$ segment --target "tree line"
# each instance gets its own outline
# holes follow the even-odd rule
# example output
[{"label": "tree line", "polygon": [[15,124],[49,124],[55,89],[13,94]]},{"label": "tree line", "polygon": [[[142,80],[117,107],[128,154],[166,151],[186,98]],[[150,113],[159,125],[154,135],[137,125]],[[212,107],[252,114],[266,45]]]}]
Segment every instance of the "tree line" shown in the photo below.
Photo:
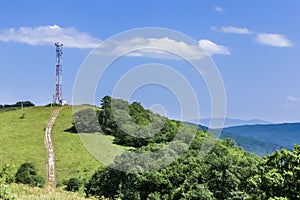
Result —
[{"label": "tree line", "polygon": [[[145,109],[137,101],[130,104],[125,101],[107,96],[101,100],[101,109],[97,110],[90,108],[79,111],[74,115],[74,125],[78,132],[92,133],[97,132],[114,136],[114,143],[135,148],[131,151],[127,151],[115,159],[114,163],[97,171],[85,185],[85,192],[87,196],[91,195],[101,197],[128,199],[179,199],[289,199],[300,199],[300,146],[296,145],[293,151],[282,149],[262,158],[245,151],[230,139],[221,140],[214,138],[212,134],[194,127],[190,125],[155,114]],[[203,146],[208,144],[213,144],[213,148],[203,157]],[[170,160],[179,153],[178,149],[182,151],[178,159],[173,160],[170,165],[165,166],[164,163]],[[147,155],[141,158],[140,153]],[[180,137],[175,140],[179,132]],[[153,154],[150,152],[158,152]]]},{"label": "tree line", "polygon": [[28,101],[19,101],[14,104],[7,104],[1,105],[0,103],[0,108],[7,108],[22,107],[20,106],[26,107],[30,107],[35,106],[32,102]]}]

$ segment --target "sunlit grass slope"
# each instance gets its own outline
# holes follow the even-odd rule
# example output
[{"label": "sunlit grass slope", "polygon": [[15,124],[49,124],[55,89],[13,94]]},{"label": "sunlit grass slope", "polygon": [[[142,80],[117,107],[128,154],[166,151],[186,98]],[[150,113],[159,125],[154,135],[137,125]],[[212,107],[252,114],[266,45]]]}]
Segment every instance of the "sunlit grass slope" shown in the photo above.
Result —
[{"label": "sunlit grass slope", "polygon": [[53,135],[55,155],[56,164],[56,168],[57,182],[62,183],[63,181],[72,177],[86,178],[93,174],[93,172],[102,165],[93,157],[89,153],[84,146],[80,139],[79,135],[66,130],[72,128],[72,107],[66,107],[60,111],[60,112],[53,127]]},{"label": "sunlit grass slope", "polygon": [[9,111],[0,112],[0,165],[9,164],[13,164],[19,167],[22,163],[27,162],[31,162],[35,164],[40,174],[46,179],[46,171],[45,167],[46,155],[46,151],[44,143],[44,136],[45,128],[52,113],[55,108],[47,107],[31,107],[29,108],[24,108],[24,116],[22,119],[22,113],[21,109]]}]

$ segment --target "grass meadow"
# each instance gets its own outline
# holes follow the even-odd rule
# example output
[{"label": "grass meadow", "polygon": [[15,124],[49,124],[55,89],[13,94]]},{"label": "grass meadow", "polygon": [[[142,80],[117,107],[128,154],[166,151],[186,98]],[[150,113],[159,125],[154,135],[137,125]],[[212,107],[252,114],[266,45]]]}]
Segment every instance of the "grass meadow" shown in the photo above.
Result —
[{"label": "grass meadow", "polygon": [[24,116],[22,119],[22,113],[21,109],[12,110],[10,111],[0,112],[0,165],[11,164],[16,166],[16,170],[23,162],[30,162],[34,164],[42,177],[46,178],[46,170],[45,166],[46,158],[46,151],[44,143],[45,128],[52,113],[55,108],[47,107],[31,107],[29,108],[24,108]]}]

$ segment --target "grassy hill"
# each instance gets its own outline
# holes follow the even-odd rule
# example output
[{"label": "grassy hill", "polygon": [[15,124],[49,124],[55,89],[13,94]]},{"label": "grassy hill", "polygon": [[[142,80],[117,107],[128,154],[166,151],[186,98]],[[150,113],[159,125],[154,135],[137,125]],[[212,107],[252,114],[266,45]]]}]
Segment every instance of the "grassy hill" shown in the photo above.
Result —
[{"label": "grassy hill", "polygon": [[[96,115],[101,126],[93,121],[90,114],[96,114],[90,108],[79,111],[74,116],[77,130],[85,130],[84,133],[74,133],[72,107],[64,107],[61,111],[53,126],[53,134],[57,180],[60,185],[67,179],[75,177],[85,181],[85,189],[86,195],[102,196],[114,198],[119,197],[125,200],[140,199],[241,199],[238,197],[260,199],[260,195],[252,192],[258,188],[257,182],[253,182],[255,177],[263,174],[258,172],[259,167],[265,160],[248,152],[244,152],[241,147],[236,146],[232,140],[217,140],[212,134],[205,131],[198,130],[197,126],[193,126],[157,115],[143,108],[141,104],[137,102],[130,104],[125,101],[106,96],[101,100],[102,108],[97,110]],[[46,154],[44,142],[45,127],[54,109],[49,107],[33,107],[25,109],[25,118],[20,110],[0,111],[1,164],[12,164],[19,165],[25,162],[33,162],[45,178],[45,170]],[[44,188],[34,188],[21,185],[11,184],[10,189],[17,199],[83,199],[83,193],[67,193],[58,188],[55,193],[50,193]],[[124,152],[113,161],[111,167],[105,167],[91,156],[82,143],[82,138],[86,139],[89,145],[95,145],[95,152],[110,158],[121,150],[132,150]],[[241,142],[250,146],[258,140],[244,136],[223,133],[220,137],[234,136],[237,144]],[[112,152],[107,148],[108,144],[116,146]],[[111,105],[115,105],[117,109],[113,114]],[[259,141],[262,146],[269,144]],[[117,126],[116,120],[122,124]],[[107,139],[108,143],[104,143],[103,139]],[[130,112],[124,112],[127,107]],[[99,131],[106,134],[102,136]]]},{"label": "grassy hill", "polygon": [[[46,170],[45,166],[46,160],[46,151],[44,142],[45,128],[52,113],[55,108],[47,107],[32,107],[24,109],[25,116],[21,119],[22,113],[20,109],[14,109],[7,111],[0,111],[0,166],[7,164],[12,164],[16,166],[16,170],[23,162],[30,162],[34,164],[41,175],[46,179]],[[57,182],[60,184],[65,180],[74,177],[82,178],[90,175],[102,165],[90,155],[83,145],[78,135],[67,131],[66,130],[72,127],[72,107],[65,107],[59,114],[59,115],[55,122],[53,129],[53,135],[55,155],[56,165]]]},{"label": "grassy hill", "polygon": [[52,113],[55,108],[45,107],[31,107],[29,108],[24,108],[24,118],[21,118],[22,114],[21,110],[17,110],[5,111],[0,112],[0,165],[9,164],[13,164],[19,167],[22,163],[27,162],[31,162],[35,164],[37,169],[44,178],[46,178],[46,170],[45,166],[46,156],[46,151],[44,143],[45,128]]},{"label": "grassy hill", "polygon": [[72,177],[84,178],[89,176],[97,169],[102,165],[95,159],[95,158],[91,156],[82,143],[78,134],[71,133],[69,130],[72,126],[72,107],[66,107],[61,110],[54,124],[53,129],[53,136],[54,146],[56,165],[56,170],[57,182],[62,183],[63,181]]}]

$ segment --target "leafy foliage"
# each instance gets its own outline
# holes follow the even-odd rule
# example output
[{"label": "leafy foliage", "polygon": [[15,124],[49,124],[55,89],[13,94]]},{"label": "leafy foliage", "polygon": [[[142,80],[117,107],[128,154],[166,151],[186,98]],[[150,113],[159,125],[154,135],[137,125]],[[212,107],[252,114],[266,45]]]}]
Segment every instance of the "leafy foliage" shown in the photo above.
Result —
[{"label": "leafy foliage", "polygon": [[10,187],[9,189],[8,183],[12,183],[14,180],[14,176],[12,172],[13,170],[13,166],[9,165],[4,165],[1,170],[0,173],[0,199],[8,200],[12,200],[15,199],[11,194]]},{"label": "leafy foliage", "polygon": [[276,199],[285,198],[293,200],[300,199],[300,146],[295,144],[293,152],[286,149],[284,149],[275,152],[271,155],[265,157],[264,162],[260,165],[258,173],[249,180],[252,185],[252,192],[258,197],[256,198],[267,199],[271,198]]},{"label": "leafy foliage", "polygon": [[[222,140],[214,138],[212,134],[201,130],[196,126],[165,118],[143,108],[140,103],[134,102],[130,104],[125,101],[107,96],[101,100],[101,108],[97,114],[99,123],[104,134],[114,136],[114,142],[124,146],[135,147],[130,151],[126,151],[115,159],[113,165],[97,170],[85,186],[85,191],[87,196],[107,197],[111,199],[119,198],[125,199],[220,199],[300,199],[300,180],[300,146],[295,146],[294,152],[284,149],[264,158],[259,157],[245,151],[232,140],[226,137]],[[239,143],[245,138],[237,136]],[[259,149],[263,148],[260,144],[254,147]],[[210,150],[208,146],[214,146]]]},{"label": "leafy foliage", "polygon": [[15,178],[15,177],[13,172],[15,167],[16,166],[12,165],[6,164],[8,165],[4,165],[1,170],[0,173],[0,178],[6,183],[10,183],[14,182]]},{"label": "leafy foliage", "polygon": [[246,180],[256,173],[256,168],[259,158],[244,152],[237,147],[229,147],[226,142],[219,141],[209,155],[201,159],[199,149],[192,148],[181,157],[170,165],[157,171],[153,171],[146,173],[137,173],[144,170],[143,166],[137,165],[136,160],[127,159],[121,157],[115,161],[115,165],[127,165],[127,172],[116,170],[117,166],[111,166],[114,168],[107,168],[97,171],[86,186],[86,191],[87,195],[105,196],[110,198],[119,197],[123,199],[242,199],[249,196],[246,192],[248,184]]},{"label": "leafy foliage", "polygon": [[74,119],[73,125],[75,126],[77,132],[87,133],[91,133],[95,132],[100,131],[100,128],[97,119],[96,113],[94,109],[92,108],[87,108],[76,112],[73,117]]},{"label": "leafy foliage", "polygon": [[101,101],[101,111],[99,111],[99,123],[104,134],[111,135],[115,136],[115,143],[121,145],[126,146],[130,146],[138,148],[140,147],[149,145],[151,143],[156,143],[167,142],[171,140],[174,136],[178,130],[180,123],[172,121],[166,118],[153,113],[150,111],[143,108],[140,103],[134,102],[131,104],[125,101],[118,99],[113,99],[109,96],[105,96]]},{"label": "leafy foliage", "polygon": [[5,108],[14,107],[21,107],[23,103],[23,107],[30,107],[35,106],[32,102],[28,101],[19,101],[21,102],[17,102],[14,104],[6,104],[2,106],[0,106],[1,107]]},{"label": "leafy foliage", "polygon": [[27,185],[34,186],[43,187],[45,183],[45,179],[37,174],[37,171],[35,167],[32,163],[23,163],[18,170],[15,176],[15,182],[18,183],[29,184]]},{"label": "leafy foliage", "polygon": [[74,191],[79,191],[80,188],[82,184],[80,180],[81,179],[75,178],[69,178],[71,179],[67,180],[66,185],[66,190],[69,191],[76,192]]},{"label": "leafy foliage", "polygon": [[[89,195],[103,196],[111,198],[134,199],[243,199],[251,196],[247,193],[249,185],[248,179],[256,174],[258,165],[262,159],[244,151],[239,147],[237,147],[233,141],[229,139],[222,141],[216,139],[206,132],[200,131],[197,127],[163,117],[144,109],[139,103],[135,102],[131,104],[121,100],[115,100],[107,96],[102,99],[101,103],[102,107],[99,116],[99,122],[104,133],[115,136],[115,142],[123,145],[136,147],[134,153],[130,152],[126,152],[116,158],[114,163],[110,167],[101,169],[95,173],[86,185],[86,194]],[[201,156],[203,149],[201,149],[204,139],[208,139],[207,144],[216,144],[206,157]],[[140,157],[138,153],[143,153],[145,157]],[[166,165],[169,161],[171,165]]]}]

